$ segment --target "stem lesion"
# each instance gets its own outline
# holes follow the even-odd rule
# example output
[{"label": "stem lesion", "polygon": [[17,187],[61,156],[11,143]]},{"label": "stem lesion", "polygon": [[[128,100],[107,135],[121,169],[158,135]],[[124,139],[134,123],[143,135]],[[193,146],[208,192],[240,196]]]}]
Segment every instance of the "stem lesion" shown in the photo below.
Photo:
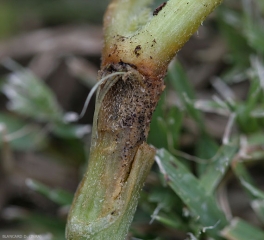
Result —
[{"label": "stem lesion", "polygon": [[94,125],[91,150],[88,168],[87,172],[76,194],[69,217],[68,224],[68,239],[75,239],[70,237],[77,234],[75,228],[87,229],[86,235],[91,233],[90,227],[99,236],[98,239],[102,239],[100,234],[102,222],[107,222],[108,226],[116,224],[116,228],[120,228],[120,221],[126,221],[125,228],[115,231],[125,231],[120,236],[125,234],[130,223],[132,221],[134,212],[129,209],[133,206],[133,211],[135,211],[140,190],[153,162],[155,153],[155,149],[147,145],[146,141],[152,116],[160,95],[163,90],[163,79],[159,83],[153,82],[140,74],[134,66],[121,62],[117,64],[109,64],[99,73],[100,77],[104,77],[116,72],[126,73],[109,79],[100,85],[97,96],[97,109],[94,118]]},{"label": "stem lesion", "polygon": [[[103,75],[118,71],[129,73],[122,76],[113,84],[104,97],[102,104],[98,113],[97,128],[97,142],[104,142],[113,143],[115,147],[114,151],[109,152],[109,160],[118,162],[117,164],[113,164],[116,171],[109,170],[116,175],[115,177],[121,184],[125,182],[130,170],[133,159],[138,148],[142,143],[146,141],[153,112],[155,108],[160,95],[163,90],[163,80],[158,84],[149,80],[143,76],[135,69],[128,64],[121,63],[115,64],[111,64],[104,69],[101,73]],[[102,90],[103,90],[104,86],[101,86]]]},{"label": "stem lesion", "polygon": [[[88,169],[77,191],[69,214],[67,226],[67,239],[111,239],[120,240],[125,238],[136,208],[140,190],[154,161],[155,149],[147,145],[146,141],[148,134],[152,115],[164,88],[164,78],[169,62],[179,49],[197,29],[208,14],[219,4],[222,0],[170,0],[153,16],[152,12],[147,7],[151,0],[113,0],[108,9],[104,19],[105,43],[102,55],[102,63],[99,78],[104,78],[118,72],[122,73],[103,81],[98,90],[94,119],[92,141]],[[140,13],[141,18],[135,21],[134,17]]]}]

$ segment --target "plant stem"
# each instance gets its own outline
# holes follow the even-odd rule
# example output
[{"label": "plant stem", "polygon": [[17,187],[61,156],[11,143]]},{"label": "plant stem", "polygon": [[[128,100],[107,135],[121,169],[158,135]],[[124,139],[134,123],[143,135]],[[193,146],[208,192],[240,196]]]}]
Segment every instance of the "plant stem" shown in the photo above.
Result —
[{"label": "plant stem", "polygon": [[103,50],[101,70],[99,74],[99,79],[116,72],[123,72],[124,74],[110,78],[100,85],[97,96],[93,128],[92,143],[88,169],[76,193],[68,219],[66,234],[68,240],[91,239],[98,240],[102,239],[119,240],[125,239],[137,205],[140,190],[153,163],[155,149],[146,144],[151,118],[164,87],[163,79],[169,62],[179,49],[197,29],[205,18],[221,1],[197,0],[171,0],[158,12],[153,16],[146,6],[152,1],[146,0],[114,0],[109,6],[104,19],[105,35],[105,45]]},{"label": "plant stem", "polygon": [[[154,108],[152,97],[144,88],[144,81],[141,75],[135,70],[128,65],[123,64],[123,66],[117,65],[112,65],[106,70],[102,72],[102,75],[108,75],[112,71],[127,71],[127,74],[109,79],[101,88],[97,96],[97,102],[94,120],[94,125],[91,150],[88,169],[78,190],[69,216],[67,230],[67,239],[124,239],[127,233],[136,208],[140,190],[153,163],[155,153],[155,149],[147,145],[145,142],[149,127],[150,118]],[[138,101],[145,99],[144,102]]]},{"label": "plant stem", "polygon": [[106,65],[110,62],[116,63],[121,61],[137,66],[139,71],[145,76],[149,76],[152,78],[163,76],[166,72],[168,64],[177,52],[198,28],[206,18],[222,0],[170,0],[154,17],[147,7],[150,1],[146,0],[134,0],[128,1],[114,0],[110,5],[104,19],[105,33],[105,46],[103,51],[102,66]]}]

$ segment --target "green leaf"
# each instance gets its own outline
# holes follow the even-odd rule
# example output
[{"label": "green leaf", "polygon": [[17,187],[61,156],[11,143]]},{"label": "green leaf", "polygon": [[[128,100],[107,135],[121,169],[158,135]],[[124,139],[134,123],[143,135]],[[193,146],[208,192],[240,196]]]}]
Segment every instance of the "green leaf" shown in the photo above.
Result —
[{"label": "green leaf", "polygon": [[168,215],[168,214],[161,213],[152,217],[157,221],[158,221],[168,227],[180,230],[187,230],[186,227],[184,227],[183,221],[180,219],[178,215],[172,214],[172,213]]},{"label": "green leaf", "polygon": [[254,211],[263,224],[264,224],[264,200],[262,199],[257,199],[253,201],[252,200],[251,205]]},{"label": "green leaf", "polygon": [[58,123],[53,125],[52,132],[58,136],[64,138],[81,138],[85,135],[91,132],[91,126],[89,125],[73,125],[65,123]]},{"label": "green leaf", "polygon": [[254,78],[251,82],[251,83],[248,95],[246,101],[237,104],[235,111],[237,115],[237,122],[242,130],[247,133],[251,133],[260,129],[259,121],[256,117],[252,117],[252,113],[255,109],[259,102],[259,100],[263,98],[263,94],[259,79],[258,78]]},{"label": "green leaf", "polygon": [[263,240],[264,238],[264,232],[260,229],[238,218],[236,218],[232,220],[229,226],[228,226],[222,231],[222,235],[229,240]]},{"label": "green leaf", "polygon": [[247,170],[247,169],[244,164],[243,162],[235,161],[232,165],[232,169],[237,177],[240,179],[242,179],[247,182],[251,184],[254,184],[254,181]]},{"label": "green leaf", "polygon": [[201,158],[199,159],[204,159],[204,162],[200,163],[198,161],[198,167],[197,165],[199,177],[200,176],[203,175],[205,170],[206,170],[207,165],[204,163],[208,162],[209,165],[209,163],[211,158],[216,154],[219,147],[215,140],[214,140],[206,133],[202,133],[204,134],[201,134],[200,140],[197,142],[195,152],[197,157]]},{"label": "green leaf", "polygon": [[264,140],[263,136],[264,132],[263,130],[256,133],[252,134],[250,134],[247,139],[249,145],[253,145],[251,146],[258,145],[264,145]]},{"label": "green leaf", "polygon": [[183,115],[183,114],[178,108],[174,107],[170,109],[166,118],[167,127],[167,131],[168,143],[169,147],[177,148],[179,144],[180,138],[180,132],[182,127]]},{"label": "green leaf", "polygon": [[221,5],[218,9],[217,14],[218,12],[218,18],[217,18],[220,28],[221,33],[223,34],[229,50],[230,54],[228,60],[234,65],[232,69],[232,75],[230,71],[228,75],[235,76],[249,66],[249,60],[248,56],[252,52],[249,46],[247,41],[243,35],[242,31],[243,27],[243,23],[242,16],[241,12],[236,11],[232,10],[224,5]]},{"label": "green leaf", "polygon": [[254,182],[251,176],[248,172],[246,168],[243,163],[239,162],[235,162],[232,167],[233,170],[235,174],[239,179],[242,185],[246,191],[249,195],[252,200],[256,199],[257,198],[264,199],[264,192],[260,190],[256,187]]},{"label": "green leaf", "polygon": [[164,115],[163,106],[164,108],[165,98],[165,94],[163,93],[154,113],[152,118],[149,135],[148,138],[148,143],[154,145],[155,147],[162,148],[166,148],[168,147],[167,134],[167,130],[166,123],[163,117]]},{"label": "green leaf", "polygon": [[[248,8],[248,4],[244,4],[244,17],[243,32],[250,46],[255,49],[256,52],[260,52],[264,53],[263,39],[264,37],[263,22],[260,20],[261,14],[259,11],[254,11],[254,16],[253,13],[253,9],[246,9]],[[252,13],[249,12],[252,11]]]},{"label": "green leaf", "polygon": [[208,195],[205,189],[199,184],[199,180],[179,161],[168,152],[163,149],[157,150],[156,160],[165,179],[167,183],[175,192],[182,200],[188,207],[202,225],[204,228],[208,227],[208,234],[216,239],[220,239],[218,232],[220,230],[227,224],[227,221],[224,214],[219,209],[214,198],[210,195]]},{"label": "green leaf", "polygon": [[253,196],[256,198],[260,198],[260,199],[264,200],[264,192],[260,190],[252,184],[251,184],[243,179],[240,179],[242,186],[249,191],[252,195]]},{"label": "green leaf", "polygon": [[45,196],[49,199],[58,204],[62,206],[69,205],[72,203],[73,198],[73,194],[68,192],[64,190],[58,189],[52,189],[45,185],[35,180],[29,179],[27,179],[26,182],[27,186],[31,189],[35,191],[40,193]]},{"label": "green leaf", "polygon": [[168,73],[168,77],[167,77],[169,82],[174,88],[175,90],[179,95],[182,101],[185,102],[185,97],[184,95],[188,96],[188,98],[193,99],[195,99],[195,93],[193,89],[190,84],[189,80],[184,70],[179,61],[177,61],[171,66]]},{"label": "green leaf", "polygon": [[196,109],[204,112],[217,113],[217,114],[226,116],[230,115],[230,111],[228,105],[224,102],[218,102],[210,100],[197,100],[195,103],[195,107]]},{"label": "green leaf", "polygon": [[173,86],[175,90],[178,94],[189,115],[196,121],[201,130],[204,130],[205,127],[202,120],[202,117],[199,111],[195,108],[195,102],[194,104],[195,97],[195,95],[194,91],[191,86],[184,70],[178,61],[169,69],[167,80],[168,79],[169,83]]},{"label": "green leaf", "polygon": [[148,199],[150,202],[154,202],[159,204],[160,205],[160,209],[166,209],[164,210],[169,211],[171,210],[173,205],[175,201],[175,194],[174,196],[170,193],[171,192],[166,190],[168,189],[160,188],[155,188],[149,195]]},{"label": "green leaf", "polygon": [[230,164],[238,150],[238,147],[234,145],[223,145],[219,150],[212,160],[209,163],[205,172],[202,176],[200,180],[200,184],[206,191],[209,194],[213,193],[216,188],[226,172],[230,165]]},{"label": "green leaf", "polygon": [[11,110],[20,114],[24,116],[33,118],[39,121],[45,122],[50,121],[52,122],[57,121],[63,121],[63,117],[62,110],[59,105],[53,92],[39,79],[27,70],[21,67],[11,60],[9,59],[4,62],[5,66],[13,71],[9,76],[7,80],[7,83],[3,86],[2,90],[9,100],[8,106]]},{"label": "green leaf", "polygon": [[[12,149],[21,151],[30,150],[36,150],[41,148],[45,146],[46,142],[47,141],[46,136],[42,129],[36,125],[32,124],[28,124],[24,121],[10,114],[8,114],[0,113],[0,124],[4,127],[3,131],[5,132],[0,133],[0,134],[4,134],[5,138],[5,142],[6,140],[10,145]],[[3,142],[3,138],[0,138],[0,146],[1,146]]]}]

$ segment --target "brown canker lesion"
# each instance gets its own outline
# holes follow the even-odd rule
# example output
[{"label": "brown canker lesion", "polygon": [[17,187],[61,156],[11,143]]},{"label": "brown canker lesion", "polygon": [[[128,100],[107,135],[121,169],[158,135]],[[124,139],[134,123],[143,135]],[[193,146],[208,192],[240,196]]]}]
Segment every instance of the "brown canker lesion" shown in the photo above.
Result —
[{"label": "brown canker lesion", "polygon": [[[102,77],[114,72],[128,72],[124,75],[120,75],[119,79],[114,83],[105,95],[98,113],[97,132],[98,141],[102,141],[102,139],[108,139],[108,142],[115,141],[117,147],[114,152],[109,153],[109,159],[118,159],[118,180],[121,184],[125,182],[128,176],[136,153],[139,146],[146,141],[149,130],[152,115],[157,104],[160,95],[164,88],[163,80],[158,81],[153,81],[141,75],[134,66],[121,62],[120,63],[108,65],[101,73]],[[104,85],[102,85],[100,92],[103,92]]]}]

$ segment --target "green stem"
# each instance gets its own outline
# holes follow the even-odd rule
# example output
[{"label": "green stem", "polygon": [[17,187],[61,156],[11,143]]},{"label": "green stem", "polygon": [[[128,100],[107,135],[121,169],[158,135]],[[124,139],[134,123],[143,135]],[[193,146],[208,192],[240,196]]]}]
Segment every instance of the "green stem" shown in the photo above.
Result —
[{"label": "green stem", "polygon": [[150,1],[148,0],[134,0],[128,1],[116,0],[111,3],[105,16],[104,24],[105,26],[105,44],[102,62],[103,65],[110,62],[119,62],[120,58],[124,62],[132,64],[140,67],[140,72],[144,75],[158,76],[165,73],[168,65],[177,52],[198,28],[209,14],[223,1],[221,0],[169,0],[165,6],[154,16],[147,7]]},{"label": "green stem", "polygon": [[[147,81],[135,70],[128,65],[123,64],[111,65],[101,72],[102,77],[110,75],[113,72],[123,72],[122,75],[111,77],[107,82],[102,84],[98,92],[96,106],[93,129],[92,142],[88,169],[76,193],[68,219],[67,228],[67,239],[107,239],[120,240],[125,238],[136,209],[140,190],[151,167],[154,161],[155,149],[147,145],[145,141],[149,130],[149,123],[157,101],[156,90],[155,93],[147,91]],[[144,98],[144,104],[141,102]]]},{"label": "green stem", "polygon": [[[137,205],[139,194],[145,179],[153,163],[155,152],[155,150],[144,143],[139,148],[134,159],[130,174],[121,189],[114,189],[116,182],[108,169],[113,169],[110,160],[108,164],[105,160],[107,157],[108,150],[105,151],[106,154],[101,155],[102,146],[99,146],[94,150],[90,159],[88,170],[76,194],[78,195],[73,204],[74,207],[69,215],[67,229],[67,239],[76,240],[86,239],[103,240],[107,239],[112,240],[121,240],[125,239],[134,215]],[[114,182],[114,185],[108,185]]]},{"label": "green stem", "polygon": [[164,87],[163,79],[169,62],[182,45],[199,26],[205,18],[221,1],[217,0],[212,1],[206,0],[170,0],[160,11],[156,11],[153,17],[146,6],[152,1],[146,0],[113,0],[109,7],[104,20],[105,32],[105,44],[102,57],[102,69],[98,76],[102,78],[121,71],[122,75],[111,77],[100,85],[97,95],[96,106],[93,128],[92,143],[88,169],[77,191],[69,214],[66,232],[68,240],[86,239],[101,240],[123,240],[126,236],[136,208],[140,191],[153,162],[155,150],[146,144],[151,118]]}]

